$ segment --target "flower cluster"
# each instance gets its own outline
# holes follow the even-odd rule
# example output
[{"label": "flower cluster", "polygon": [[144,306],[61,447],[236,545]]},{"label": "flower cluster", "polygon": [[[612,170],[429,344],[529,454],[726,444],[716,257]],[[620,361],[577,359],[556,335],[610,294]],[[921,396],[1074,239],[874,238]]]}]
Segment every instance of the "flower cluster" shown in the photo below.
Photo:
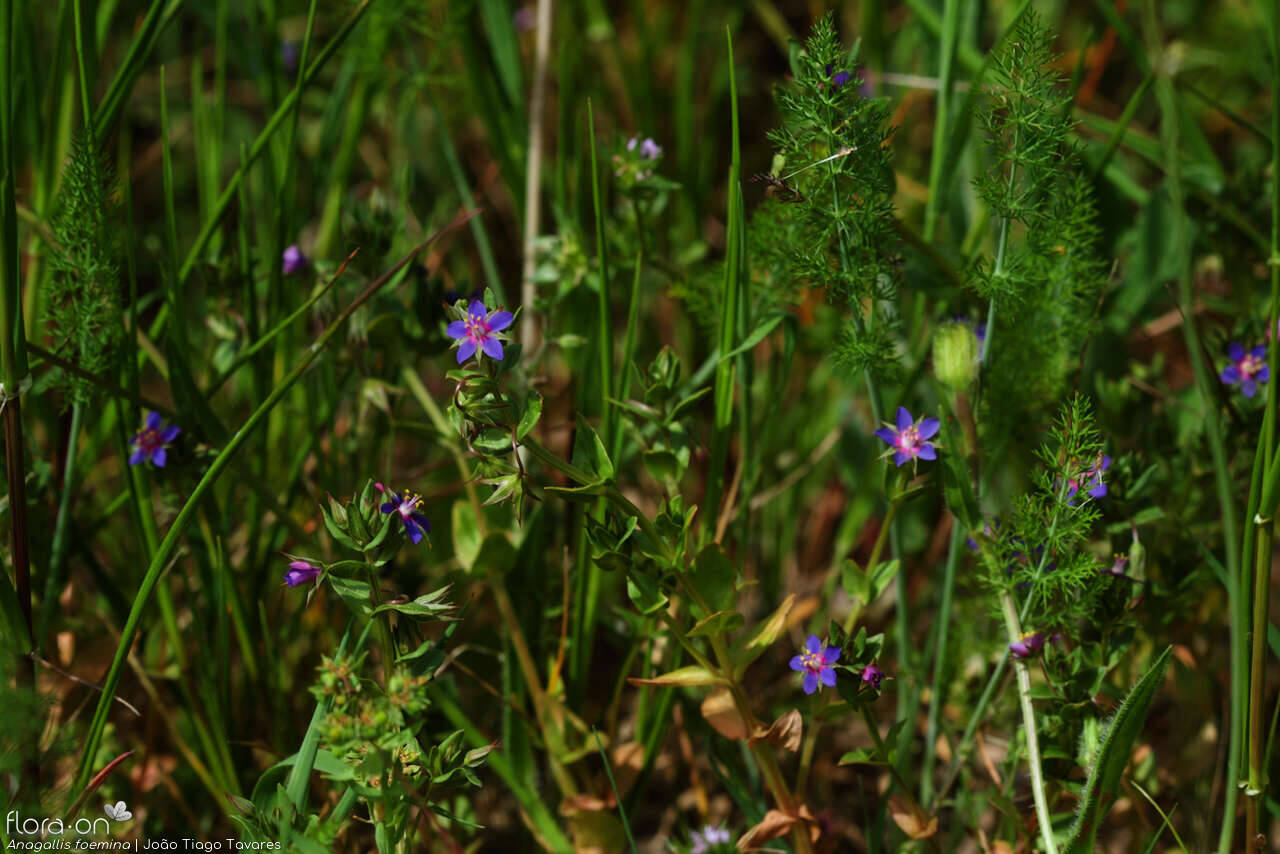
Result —
[{"label": "flower cluster", "polygon": [[707,825],[699,831],[694,831],[690,838],[690,854],[709,854],[721,850],[720,846],[728,846],[732,843],[730,833],[727,828],[711,825]]},{"label": "flower cluster", "polygon": [[654,173],[654,168],[663,155],[663,148],[652,138],[631,137],[626,143],[624,149],[613,155],[612,159],[615,176],[621,179],[625,190],[652,179]]}]

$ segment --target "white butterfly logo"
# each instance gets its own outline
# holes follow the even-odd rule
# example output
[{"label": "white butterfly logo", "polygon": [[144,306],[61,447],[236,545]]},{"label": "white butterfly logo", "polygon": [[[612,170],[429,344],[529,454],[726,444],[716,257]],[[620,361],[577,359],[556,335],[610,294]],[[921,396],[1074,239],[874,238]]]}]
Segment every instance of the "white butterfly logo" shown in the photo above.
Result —
[{"label": "white butterfly logo", "polygon": [[108,803],[104,805],[104,811],[109,818],[115,821],[122,822],[127,821],[132,818],[132,813],[128,809],[126,804],[122,799],[114,804]]}]

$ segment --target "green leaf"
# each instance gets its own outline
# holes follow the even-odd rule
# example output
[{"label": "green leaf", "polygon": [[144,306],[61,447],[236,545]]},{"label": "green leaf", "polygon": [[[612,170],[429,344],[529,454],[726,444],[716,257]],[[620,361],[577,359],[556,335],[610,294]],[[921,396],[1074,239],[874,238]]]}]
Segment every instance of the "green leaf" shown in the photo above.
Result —
[{"label": "green leaf", "polygon": [[861,748],[845,753],[838,761],[838,765],[866,765],[883,766],[888,764],[883,757],[881,757],[876,749],[868,747],[866,748]]},{"label": "green leaf", "polygon": [[766,318],[745,338],[741,344],[718,358],[721,362],[731,359],[744,352],[751,350],[767,336],[788,315],[778,312]]},{"label": "green leaf", "polygon": [[1150,705],[1162,681],[1171,656],[1172,647],[1166,647],[1137,682],[1108,725],[1094,759],[1070,835],[1070,842],[1065,854],[1093,854],[1098,827],[1106,813],[1104,801],[1109,808],[1109,799],[1116,794],[1121,778],[1143,726]]},{"label": "green leaf", "polygon": [[579,414],[577,418],[578,433],[575,443],[573,458],[573,463],[596,477],[605,482],[612,480],[615,472],[612,462],[600,437],[587,421]]},{"label": "green leaf", "polygon": [[679,459],[674,453],[663,449],[651,449],[644,452],[643,462],[650,475],[661,484],[665,484],[669,481],[679,480],[682,469]]},{"label": "green leaf", "polygon": [[690,665],[653,678],[632,678],[627,680],[634,684],[661,686],[679,686],[683,687],[716,686],[727,684],[726,680],[699,665]]},{"label": "green leaf", "polygon": [[523,410],[517,428],[516,435],[518,441],[524,439],[539,421],[542,413],[543,399],[541,395],[533,393],[525,400]]},{"label": "green leaf", "polygon": [[736,569],[717,543],[712,543],[702,549],[695,560],[692,581],[694,586],[709,605],[712,611],[728,610],[734,603],[735,594],[734,583],[736,576]]},{"label": "green leaf", "polygon": [[718,611],[698,621],[688,633],[688,637],[705,636],[713,636],[724,635],[741,627],[744,623],[743,615],[735,611]]},{"label": "green leaf", "polygon": [[331,587],[357,615],[368,616],[373,611],[370,603],[371,595],[371,586],[366,582],[358,579],[348,578],[327,572],[326,577]]},{"label": "green leaf", "polygon": [[0,630],[0,643],[11,650],[23,653],[30,651],[32,644],[15,590],[6,572],[0,570]]},{"label": "green leaf", "polygon": [[654,613],[665,607],[668,602],[668,597],[663,593],[655,580],[642,572],[634,572],[629,574],[627,581],[627,589],[628,595],[632,602],[641,613],[646,615]]},{"label": "green leaf", "polygon": [[444,619],[455,607],[444,598],[452,585],[447,585],[438,590],[404,603],[390,603],[382,605],[373,610],[374,614],[390,611],[395,611],[415,618]]},{"label": "green leaf", "polygon": [[473,569],[481,548],[482,542],[476,510],[469,501],[456,501],[452,507],[452,530],[455,555],[463,568],[469,571]]}]

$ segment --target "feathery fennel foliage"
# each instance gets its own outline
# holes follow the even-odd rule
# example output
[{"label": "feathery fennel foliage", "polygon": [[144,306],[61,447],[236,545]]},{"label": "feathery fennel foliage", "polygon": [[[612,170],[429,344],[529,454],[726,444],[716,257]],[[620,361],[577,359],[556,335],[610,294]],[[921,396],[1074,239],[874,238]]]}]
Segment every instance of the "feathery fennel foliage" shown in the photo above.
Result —
[{"label": "feathery fennel foliage", "polygon": [[[87,138],[76,137],[65,170],[59,206],[52,225],[58,248],[52,255],[53,274],[48,294],[49,319],[54,329],[55,353],[91,373],[98,374],[113,366],[122,335],[118,230],[115,212],[118,207],[114,171]],[[95,393],[92,383],[59,370],[47,375],[60,385],[65,384],[71,401],[85,402]]]}]

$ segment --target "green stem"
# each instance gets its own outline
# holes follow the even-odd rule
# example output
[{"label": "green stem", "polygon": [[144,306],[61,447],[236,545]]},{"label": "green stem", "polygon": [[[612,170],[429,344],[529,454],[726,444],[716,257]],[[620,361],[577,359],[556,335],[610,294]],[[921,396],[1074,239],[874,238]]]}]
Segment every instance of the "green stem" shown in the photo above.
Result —
[{"label": "green stem", "polygon": [[[1029,669],[1024,661],[1015,658],[1014,663],[1028,755],[1028,763],[1031,776],[1033,796],[1042,838],[1047,854],[1058,854],[1046,795],[1037,736],[1034,708],[1032,702]],[[1018,613],[1012,597],[1008,590],[1001,593],[1001,606],[1010,643],[1020,641],[1022,634]]]},{"label": "green stem", "polygon": [[[904,499],[900,494],[891,499],[889,507],[884,518],[865,569],[868,572],[873,572],[880,562],[880,557],[887,542],[896,515]],[[842,627],[846,635],[851,633],[860,610],[855,608],[850,610]]]},{"label": "green stem", "polygon": [[920,802],[929,803],[932,797],[933,777],[939,714],[943,701],[943,681],[947,651],[949,622],[956,571],[961,544],[965,535],[958,519],[953,519],[953,524],[945,569],[938,616],[939,624],[934,654],[934,670],[932,682],[920,783]]}]

